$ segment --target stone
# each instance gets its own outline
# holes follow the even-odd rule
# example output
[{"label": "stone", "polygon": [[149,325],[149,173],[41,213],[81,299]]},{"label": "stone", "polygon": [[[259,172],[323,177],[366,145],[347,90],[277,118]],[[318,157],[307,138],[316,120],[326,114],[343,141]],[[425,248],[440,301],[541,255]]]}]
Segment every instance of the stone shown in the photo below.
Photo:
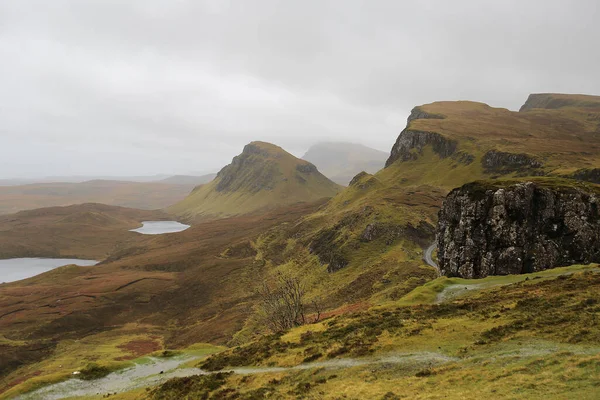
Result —
[{"label": "stone", "polygon": [[527,181],[509,184],[482,182],[471,183],[454,190],[447,196],[440,211],[437,232],[439,266],[442,275],[469,278],[481,278],[486,276],[528,273],[561,266],[600,262],[600,218],[598,209],[600,186],[562,180],[546,181]]}]

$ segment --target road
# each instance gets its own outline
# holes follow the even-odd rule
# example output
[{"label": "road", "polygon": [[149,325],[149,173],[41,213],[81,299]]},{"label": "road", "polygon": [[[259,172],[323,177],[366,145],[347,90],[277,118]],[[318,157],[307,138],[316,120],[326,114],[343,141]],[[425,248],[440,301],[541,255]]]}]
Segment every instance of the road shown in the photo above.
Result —
[{"label": "road", "polygon": [[438,265],[433,259],[432,256],[433,252],[437,247],[437,242],[433,242],[424,252],[423,260],[429,265],[437,269],[439,274],[440,273]]}]

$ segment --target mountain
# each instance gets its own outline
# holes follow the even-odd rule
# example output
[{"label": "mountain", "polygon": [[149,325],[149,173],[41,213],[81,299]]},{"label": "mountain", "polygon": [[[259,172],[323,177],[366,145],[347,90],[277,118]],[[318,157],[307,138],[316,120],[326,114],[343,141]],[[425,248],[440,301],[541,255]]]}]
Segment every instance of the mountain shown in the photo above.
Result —
[{"label": "mountain", "polygon": [[335,182],[342,185],[348,185],[352,178],[359,173],[363,171],[372,174],[383,168],[388,155],[387,153],[359,144],[342,142],[324,142],[313,145],[301,158],[312,163],[326,176]]},{"label": "mountain", "polygon": [[160,209],[173,204],[185,198],[197,184],[193,182],[187,183],[137,182],[97,180],[78,183],[39,183],[16,186],[0,186],[0,214],[12,213],[27,209],[32,209],[44,207],[62,206],[92,202],[118,206],[146,209]]},{"label": "mountain", "polygon": [[[503,109],[493,108],[485,104],[469,102],[438,102],[414,108],[410,116],[406,129],[402,132],[393,148],[386,165],[391,168],[398,161],[403,162],[437,160],[431,175],[410,173],[422,183],[433,183],[452,187],[480,177],[510,175],[566,175],[584,168],[594,168],[599,166],[598,154],[600,149],[600,97],[587,95],[583,107],[579,95],[532,95],[518,113]],[[454,176],[461,179],[454,182],[448,182],[447,175]],[[561,107],[556,106],[552,99],[560,99]],[[464,178],[460,178],[458,171],[468,172]],[[550,108],[539,108],[542,104],[550,105]]]},{"label": "mountain", "polygon": [[306,161],[297,158],[275,145],[263,142],[252,142],[244,147],[243,152],[234,158],[231,164],[223,168],[212,182],[198,187],[185,199],[167,210],[186,218],[212,219],[244,214],[301,202],[309,202],[333,196],[342,189],[320,173],[315,166]]},{"label": "mountain", "polygon": [[531,94],[520,109],[519,112],[529,111],[535,109],[556,109],[572,107],[581,108],[597,109],[600,103],[600,96],[577,94],[538,93],[540,94]]},{"label": "mountain", "polygon": [[[475,206],[452,230],[470,252],[481,251],[485,241],[468,240],[478,213],[493,210],[494,200],[511,212],[507,221],[521,222],[522,202],[509,189],[503,202],[494,194],[509,182],[537,180],[554,187],[553,182],[575,182],[571,178],[592,180],[599,176],[598,130],[600,110],[588,97],[582,104],[579,96],[551,95],[551,100],[535,98],[520,113],[473,102],[439,102],[415,107],[391,151],[386,167],[373,174],[359,172],[345,189],[327,201],[291,204],[277,208],[283,189],[300,192],[302,179],[312,186],[339,188],[323,177],[297,174],[315,167],[265,143],[252,143],[210,183],[203,185],[177,206],[181,215],[206,217],[251,213],[215,220],[199,221],[183,233],[122,241],[101,266],[57,269],[48,274],[0,286],[0,390],[9,390],[7,397],[68,377],[94,359],[104,371],[131,366],[128,361],[144,354],[169,355],[175,349],[183,356],[205,352],[202,342],[229,346],[198,365],[207,370],[234,370],[241,367],[262,368],[260,378],[244,378],[235,373],[176,378],[148,391],[137,387],[124,397],[179,398],[194,397],[285,398],[468,398],[477,397],[500,398],[595,398],[597,383],[593,372],[600,359],[588,349],[600,347],[600,327],[597,322],[600,282],[597,265],[575,265],[520,275],[467,279],[440,277],[438,269],[424,261],[424,252],[435,240],[442,202],[454,188],[485,178],[485,188],[472,187]],[[301,291],[308,307],[281,332],[267,329],[265,314],[268,306],[278,307],[281,281]],[[565,235],[555,244],[569,250],[578,238],[565,228],[570,223],[596,236],[597,209],[585,202],[570,200],[571,190],[565,192],[578,213],[554,213]],[[544,196],[531,207],[532,215],[547,220],[548,236],[555,227],[547,213],[555,196]],[[505,236],[523,237],[526,232],[502,226],[494,252],[505,252]],[[7,237],[18,230],[18,223],[1,226]],[[58,253],[67,243],[58,240],[52,244]]]},{"label": "mountain", "polygon": [[183,185],[193,185],[195,186],[207,183],[213,180],[216,176],[216,174],[208,174],[199,176],[191,175],[177,175],[173,176],[157,181],[161,183]]}]

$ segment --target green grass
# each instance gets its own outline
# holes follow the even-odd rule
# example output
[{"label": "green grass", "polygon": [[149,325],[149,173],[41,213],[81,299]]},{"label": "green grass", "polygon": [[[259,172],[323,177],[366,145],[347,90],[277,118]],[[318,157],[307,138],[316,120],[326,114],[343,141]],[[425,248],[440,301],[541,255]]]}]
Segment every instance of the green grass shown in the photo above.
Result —
[{"label": "green grass", "polygon": [[[451,399],[482,397],[514,399],[569,398],[574,394],[583,399],[594,399],[598,388],[597,376],[600,371],[600,325],[595,316],[600,310],[600,274],[593,267],[574,266],[555,271],[568,275],[556,275],[549,271],[529,276],[530,280],[518,280],[514,277],[495,277],[483,280],[485,285],[465,297],[443,304],[389,305],[354,314],[332,318],[315,325],[297,328],[284,335],[264,337],[261,341],[213,355],[202,366],[213,369],[244,365],[291,366],[302,363],[352,357],[368,361],[395,355],[414,354],[407,361],[377,362],[358,367],[325,369],[317,365],[309,370],[259,374],[251,376],[229,376],[217,391],[210,391],[207,398],[215,398],[224,389],[236,394],[241,398],[250,398],[260,392],[284,399],[300,396],[328,399],[395,398],[436,398],[442,396]],[[428,284],[432,293],[439,293],[440,288],[455,284],[471,284],[472,281],[454,280]]]},{"label": "green grass", "polygon": [[[499,276],[491,276],[480,279],[471,279],[440,277],[425,284],[415,289],[399,300],[398,304],[404,305],[433,304],[437,302],[441,293],[453,287],[472,287],[475,289],[480,290],[498,286],[502,286],[520,282],[525,283],[531,282],[532,283],[539,279],[547,279],[554,278],[561,275],[566,275],[584,271],[598,270],[598,264],[593,264],[589,265],[576,265],[551,269],[543,271],[527,274]],[[456,293],[447,295],[447,299],[458,297],[461,292]],[[463,295],[467,294],[466,290],[462,292]]]},{"label": "green grass", "polygon": [[[213,181],[196,188],[187,198],[167,209],[172,213],[189,218],[212,219],[245,214],[268,208],[280,207],[294,203],[314,201],[336,195],[342,188],[315,170],[309,173],[302,172],[297,168],[312,166],[308,162],[298,159],[277,146],[262,142],[253,142],[246,147],[243,153],[236,157],[235,162],[225,167]],[[256,149],[251,151],[245,150],[248,148]]]}]

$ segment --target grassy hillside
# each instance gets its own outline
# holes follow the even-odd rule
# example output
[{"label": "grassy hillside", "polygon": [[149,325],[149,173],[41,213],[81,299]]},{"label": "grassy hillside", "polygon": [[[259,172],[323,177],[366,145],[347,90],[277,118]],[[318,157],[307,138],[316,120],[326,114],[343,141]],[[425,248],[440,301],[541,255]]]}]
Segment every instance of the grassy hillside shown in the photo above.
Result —
[{"label": "grassy hillside", "polygon": [[91,203],[72,206],[43,208],[25,211],[0,217],[0,258],[30,257],[77,258],[102,260],[120,246],[128,247],[141,239],[141,235],[128,231],[141,226],[143,220],[164,220],[170,218],[162,211],[148,211]]},{"label": "grassy hillside", "polygon": [[301,202],[309,202],[333,196],[339,192],[341,188],[321,174],[312,164],[296,158],[279,147],[268,143],[254,142],[245,147],[242,153],[233,159],[232,163],[221,170],[212,182],[196,188],[187,198],[168,209],[172,213],[191,219],[212,219],[244,214]]},{"label": "grassy hillside", "polygon": [[[475,180],[503,177],[508,178],[546,175],[547,180],[571,174],[574,170],[600,166],[600,132],[596,132],[600,123],[600,109],[586,96],[586,107],[566,106],[556,109],[534,109],[524,112],[513,112],[473,102],[439,102],[415,108],[391,155],[388,166],[374,175],[362,174],[356,176],[347,188],[316,213],[307,217],[292,231],[275,236],[272,240],[282,246],[294,238],[300,238],[294,254],[301,254],[303,249],[333,271],[349,269],[360,275],[373,273],[372,267],[391,257],[396,260],[398,252],[404,254],[402,261],[420,262],[419,251],[434,239],[433,228],[437,222],[437,212],[446,193],[453,188]],[[404,266],[405,271],[414,267]]]},{"label": "grassy hillside", "polygon": [[[577,266],[518,277],[506,277],[472,281],[461,280],[453,286],[470,287],[458,297],[439,301],[439,296],[427,297],[420,288],[396,302],[357,313],[330,318],[315,324],[299,327],[284,334],[265,337],[260,341],[213,355],[198,365],[207,370],[239,370],[251,365],[251,372],[213,377],[212,385],[203,377],[172,380],[150,392],[155,399],[174,399],[206,393],[206,398],[239,398],[246,399],[270,397],[284,399],[307,398],[332,399],[471,398],[520,399],[572,398],[593,399],[597,397],[597,377],[600,366],[600,328],[596,316],[600,299],[600,275],[597,264],[589,267]],[[428,285],[440,294],[454,285],[441,278]],[[421,295],[420,305],[413,303]]]},{"label": "grassy hillside", "polygon": [[312,146],[301,159],[303,159],[312,163],[325,175],[330,179],[339,184],[347,186],[354,176],[363,171],[373,174],[382,169],[388,156],[388,153],[373,149],[363,145],[353,143],[337,142],[323,142]]},{"label": "grassy hillside", "polygon": [[[252,312],[256,297],[255,289],[265,275],[266,265],[256,258],[252,240],[275,225],[289,223],[319,207],[322,203],[293,205],[261,215],[232,218],[198,224],[185,231],[168,235],[149,236],[135,235],[135,241],[113,251],[109,259],[95,267],[66,266],[26,280],[0,285],[0,392],[23,383],[25,377],[45,382],[68,378],[70,373],[93,361],[109,366],[129,358],[134,350],[141,355],[168,348],[181,348],[197,342],[226,343],[243,327],[244,321]],[[72,356],[75,348],[77,357]]]},{"label": "grassy hillside", "polygon": [[[434,228],[442,198],[453,188],[475,180],[502,178],[507,180],[541,176],[549,183],[580,168],[593,169],[600,163],[597,147],[598,109],[586,98],[583,108],[577,95],[572,102],[540,109],[545,100],[520,113],[471,102],[441,102],[415,108],[395,146],[387,167],[375,174],[358,174],[347,188],[325,203],[298,203],[300,198],[320,198],[325,187],[331,196],[339,189],[310,166],[273,145],[253,143],[212,181],[194,191],[187,199],[171,208],[182,216],[202,219],[234,214],[246,215],[202,222],[186,231],[167,236],[149,238],[113,252],[104,265],[81,270],[70,267],[37,278],[0,287],[0,335],[6,356],[3,386],[22,390],[22,376],[51,380],[69,373],[58,369],[73,341],[86,337],[90,343],[109,343],[107,353],[100,353],[97,346],[79,347],[83,362],[91,361],[110,364],[128,354],[117,344],[154,341],[147,349],[184,348],[196,342],[226,343],[235,349],[213,358],[205,368],[236,366],[295,366],[303,362],[321,362],[308,370],[272,371],[246,377],[240,374],[176,381],[152,393],[156,398],[184,398],[185,394],[260,398],[270,392],[274,398],[437,398],[466,398],[472,393],[493,398],[541,398],[546,387],[555,398],[565,398],[569,392],[586,399],[594,395],[598,340],[596,315],[598,275],[594,268],[576,267],[557,272],[574,275],[558,278],[550,272],[524,277],[493,278],[476,282],[437,278],[437,270],[422,263],[423,250],[434,240]],[[320,304],[325,321],[269,337],[259,317],[257,289],[281,273],[302,278],[308,300]],[[49,350],[35,358],[28,349],[43,345]],[[349,358],[350,364],[341,369],[326,363]],[[144,398],[148,392],[142,391],[122,398]],[[60,299],[60,309],[47,310]]]},{"label": "grassy hillside", "polygon": [[537,159],[542,165],[539,172],[557,174],[568,172],[578,168],[595,168],[599,166],[600,138],[600,97],[588,96],[584,106],[579,106],[580,102],[566,103],[567,95],[561,95],[561,99],[566,102],[564,107],[547,109],[533,108],[523,112],[514,112],[504,109],[493,108],[485,104],[469,102],[439,102],[421,106],[419,110],[429,115],[439,116],[439,118],[419,118],[411,121],[406,129],[418,131],[435,132],[448,139],[458,141],[458,150],[474,156],[474,162],[480,161],[483,154],[490,150],[529,155]]},{"label": "grassy hillside", "polygon": [[59,206],[64,206],[91,202],[119,206],[151,210],[160,209],[173,204],[185,198],[197,184],[196,182],[180,183],[134,182],[99,180],[78,183],[40,183],[17,186],[6,186],[0,187],[0,214],[7,214],[29,209]]},{"label": "grassy hillside", "polygon": [[521,112],[533,109],[554,109],[570,107],[597,109],[600,104],[600,97],[591,95],[575,94],[539,93],[541,94],[531,94],[525,103],[520,109]]}]

